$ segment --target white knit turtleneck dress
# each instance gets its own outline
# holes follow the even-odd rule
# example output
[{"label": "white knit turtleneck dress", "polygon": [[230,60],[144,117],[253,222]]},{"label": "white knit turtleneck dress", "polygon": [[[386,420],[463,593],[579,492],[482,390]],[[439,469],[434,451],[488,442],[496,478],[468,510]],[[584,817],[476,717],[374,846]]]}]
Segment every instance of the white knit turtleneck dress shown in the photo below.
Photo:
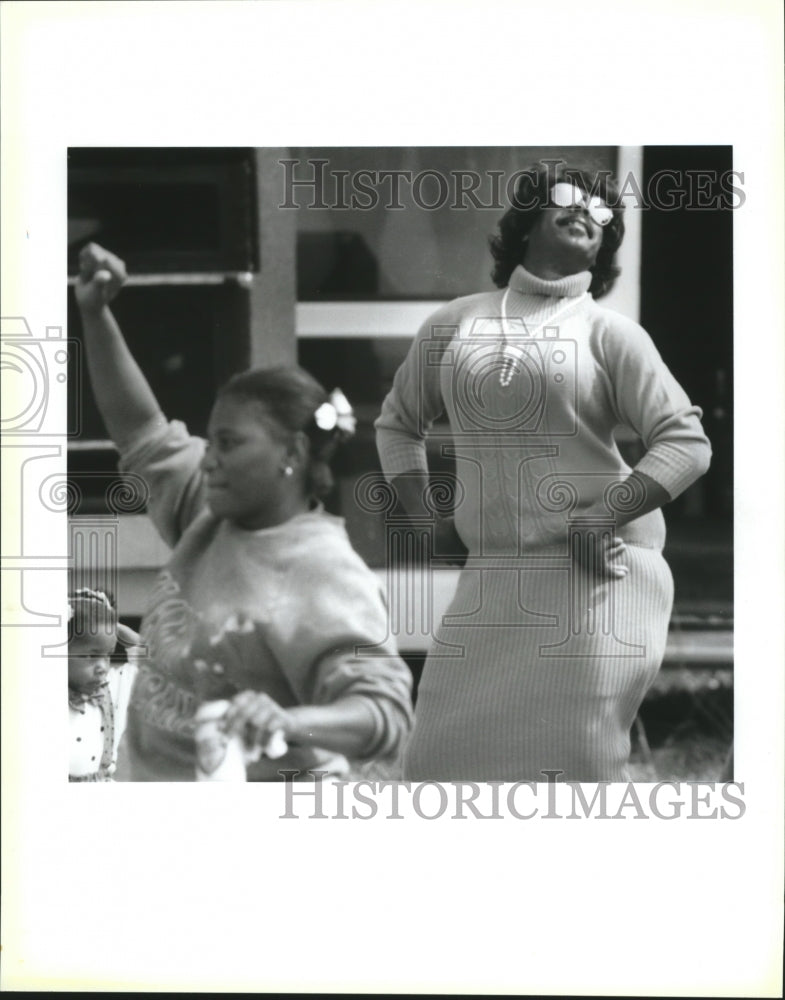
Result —
[{"label": "white knit turtleneck dress", "polygon": [[[647,452],[635,468],[660,483],[672,499],[707,470],[711,450],[700,423],[700,414],[670,373],[645,330],[631,320],[598,306],[588,294],[589,271],[553,281],[540,279],[518,266],[507,290],[464,297],[444,306],[425,323],[398,373],[375,426],[382,466],[389,479],[413,470],[427,471],[425,438],[434,419],[446,411],[459,486],[455,526],[470,552],[454,598],[436,632],[419,687],[414,729],[406,753],[403,777],[413,780],[545,780],[544,771],[561,771],[560,780],[626,780],[630,726],[663,658],[673,597],[672,576],[661,554],[665,536],[664,519],[659,509],[629,522],[617,531],[626,544],[627,577],[596,583],[569,558],[570,520],[604,497],[610,506],[632,500],[616,486],[631,473],[615,444],[613,429],[623,424],[639,435]],[[515,348],[516,365],[509,379],[503,362],[505,346]]]}]

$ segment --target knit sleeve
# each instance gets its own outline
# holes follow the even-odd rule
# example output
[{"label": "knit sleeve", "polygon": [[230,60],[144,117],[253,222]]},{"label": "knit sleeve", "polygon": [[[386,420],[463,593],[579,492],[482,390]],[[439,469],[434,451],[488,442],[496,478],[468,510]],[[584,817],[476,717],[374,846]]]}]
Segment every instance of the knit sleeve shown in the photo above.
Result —
[{"label": "knit sleeve", "polygon": [[392,388],[383,403],[380,415],[375,422],[376,440],[382,468],[388,479],[409,471],[428,471],[425,442],[426,436],[435,419],[445,410],[440,387],[440,366],[444,350],[457,331],[454,309],[448,304],[432,314],[421,327],[403,363],[395,375]]},{"label": "knit sleeve", "polygon": [[609,321],[603,336],[603,351],[611,385],[612,398],[618,420],[638,434],[647,451],[634,470],[647,475],[663,486],[672,500],[708,470],[712,449],[700,422],[702,410],[691,403],[685,392],[665,364],[650,337],[642,327],[623,316],[608,312]]},{"label": "knit sleeve", "polygon": [[204,509],[205,503],[201,463],[206,445],[202,439],[190,436],[184,424],[178,421],[167,421],[162,414],[151,420],[129,439],[118,443],[121,470],[135,473],[145,481],[149,492],[147,511],[162,538],[171,546],[175,544],[190,523]]},{"label": "knit sleeve", "polygon": [[360,759],[396,755],[409,729],[412,717],[411,692],[412,682],[410,670],[397,654],[394,642],[388,635],[388,620],[384,599],[375,576],[350,547],[347,539],[345,551],[326,545],[319,560],[298,561],[288,572],[277,614],[269,632],[270,647],[284,671],[291,688],[301,704],[326,705],[349,696],[363,696],[374,718],[374,734]]}]

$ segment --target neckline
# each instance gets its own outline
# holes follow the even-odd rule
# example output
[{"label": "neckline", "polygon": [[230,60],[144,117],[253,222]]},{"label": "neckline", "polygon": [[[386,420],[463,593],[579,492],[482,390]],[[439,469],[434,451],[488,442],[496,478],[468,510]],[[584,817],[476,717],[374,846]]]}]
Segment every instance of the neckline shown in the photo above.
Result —
[{"label": "neckline", "polygon": [[316,505],[310,509],[297,514],[278,524],[263,528],[255,529],[246,529],[225,518],[221,522],[232,532],[247,537],[270,537],[276,534],[285,534],[293,526],[304,521],[322,520],[325,513],[324,504],[316,500]]},{"label": "neckline", "polygon": [[584,271],[556,279],[545,279],[537,276],[526,270],[522,265],[518,265],[512,273],[508,283],[509,288],[516,292],[523,294],[562,298],[567,297],[577,297],[588,291],[593,276],[590,271]]},{"label": "neckline", "polygon": [[[557,305],[556,309],[543,318],[534,326],[530,327],[525,325],[527,338],[535,338],[547,324],[551,324],[562,317],[565,313],[578,307],[583,300],[589,297],[588,291],[584,291],[576,297],[570,296],[563,296]],[[518,354],[522,353],[518,349],[510,347],[509,343],[508,328],[507,302],[511,288],[507,287],[503,294],[500,306],[500,318],[502,350]]]}]

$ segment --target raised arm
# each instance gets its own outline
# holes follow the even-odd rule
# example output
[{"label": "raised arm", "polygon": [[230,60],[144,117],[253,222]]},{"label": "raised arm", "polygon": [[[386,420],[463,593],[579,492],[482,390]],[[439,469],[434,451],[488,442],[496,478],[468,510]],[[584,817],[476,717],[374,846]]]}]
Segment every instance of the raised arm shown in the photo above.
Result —
[{"label": "raised arm", "polygon": [[139,475],[146,481],[149,491],[147,511],[163,539],[173,546],[186,528],[204,508],[203,479],[200,466],[204,451],[204,441],[188,435],[187,429],[177,421],[167,421],[144,375],[133,357],[109,308],[110,303],[126,280],[125,266],[119,258],[96,244],[89,244],[80,255],[80,272],[75,291],[82,317],[88,369],[97,404],[108,431],[120,454],[119,469]]},{"label": "raised arm", "polygon": [[88,370],[97,405],[111,438],[116,444],[126,441],[161,413],[158,403],[144,375],[132,355],[109,306],[126,280],[126,270],[122,260],[96,244],[90,244],[81,251],[79,262],[79,274],[75,288],[76,300],[81,313]]}]

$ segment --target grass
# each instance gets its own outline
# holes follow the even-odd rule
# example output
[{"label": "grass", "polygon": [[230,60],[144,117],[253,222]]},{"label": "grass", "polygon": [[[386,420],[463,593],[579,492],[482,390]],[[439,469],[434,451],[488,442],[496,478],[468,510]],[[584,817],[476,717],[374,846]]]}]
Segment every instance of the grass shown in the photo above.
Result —
[{"label": "grass", "polygon": [[689,734],[683,734],[677,739],[666,745],[652,749],[649,754],[642,752],[640,747],[634,748],[630,761],[629,769],[632,780],[643,782],[672,781],[713,781],[730,780],[726,771],[731,745],[726,741],[697,731]]},{"label": "grass", "polygon": [[632,749],[630,769],[633,780],[646,781],[707,781],[730,780],[728,765],[733,743],[733,672],[727,667],[694,667],[679,666],[662,669],[642,706],[632,732]]}]

